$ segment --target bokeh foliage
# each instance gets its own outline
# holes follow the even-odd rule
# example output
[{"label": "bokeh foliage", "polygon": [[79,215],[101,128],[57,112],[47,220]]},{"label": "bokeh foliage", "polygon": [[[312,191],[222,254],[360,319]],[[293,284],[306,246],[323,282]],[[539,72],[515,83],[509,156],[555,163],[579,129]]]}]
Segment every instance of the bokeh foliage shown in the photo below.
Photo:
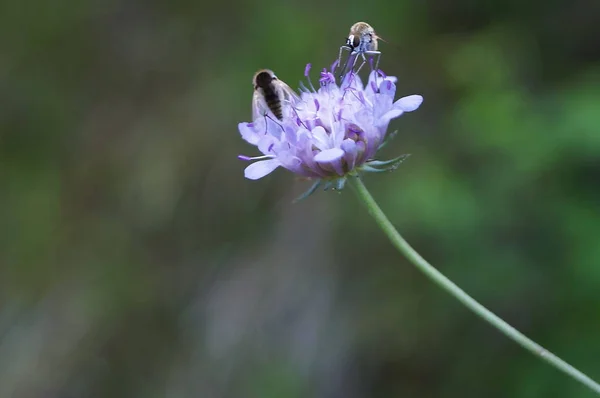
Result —
[{"label": "bokeh foliage", "polygon": [[0,392],[0,397],[125,397],[589,397],[591,393],[516,346],[429,283],[395,252],[350,192],[321,193],[293,206],[289,202],[308,185],[281,170],[258,182],[244,180],[238,153],[253,154],[237,133],[237,123],[250,119],[251,74],[267,66],[294,87],[308,62],[313,63],[313,79],[336,58],[349,26],[357,20],[369,21],[388,42],[381,44],[383,70],[399,77],[398,95],[423,94],[424,106],[392,123],[400,132],[384,154],[413,154],[395,173],[369,177],[366,182],[390,218],[422,254],[458,284],[513,325],[596,379],[600,379],[600,64],[600,3],[577,1],[487,2],[459,1],[300,2],[82,1],[28,1],[0,4]]}]

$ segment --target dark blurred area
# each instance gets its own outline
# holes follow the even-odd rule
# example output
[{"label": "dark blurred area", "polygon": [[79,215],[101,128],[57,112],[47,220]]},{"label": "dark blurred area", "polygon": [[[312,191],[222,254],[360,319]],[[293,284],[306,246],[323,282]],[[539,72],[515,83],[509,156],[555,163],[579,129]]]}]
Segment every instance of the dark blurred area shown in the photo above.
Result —
[{"label": "dark blurred area", "polygon": [[399,78],[397,96],[420,94],[426,99],[420,109],[391,123],[399,134],[382,156],[413,154],[395,173],[370,176],[365,181],[391,220],[420,253],[469,293],[517,328],[595,379],[600,378],[600,3],[591,1],[476,2],[469,0],[303,2],[101,1],[26,1],[0,3],[0,397],[33,398],[119,397],[346,397],[592,397],[592,393],[517,346],[428,281],[395,251],[350,191],[319,193],[295,205],[290,202],[310,185],[282,169],[259,181],[245,180],[238,154],[257,155],[240,137],[236,125],[251,118],[252,75],[260,68],[270,68],[295,89],[307,63],[313,63],[313,79],[335,59],[352,23],[367,20],[384,39],[380,68]]}]

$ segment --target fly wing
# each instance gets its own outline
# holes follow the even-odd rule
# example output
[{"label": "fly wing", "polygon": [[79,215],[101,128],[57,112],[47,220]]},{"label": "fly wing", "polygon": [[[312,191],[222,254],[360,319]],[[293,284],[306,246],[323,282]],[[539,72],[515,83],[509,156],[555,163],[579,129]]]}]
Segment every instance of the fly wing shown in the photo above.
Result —
[{"label": "fly wing", "polygon": [[281,101],[282,99],[282,106],[285,116],[289,117],[293,114],[292,109],[298,110],[302,109],[301,103],[302,101],[299,95],[290,87],[285,83],[279,79],[278,85]]},{"label": "fly wing", "polygon": [[281,89],[281,93],[283,94],[283,100],[288,104],[286,105],[291,105],[293,106],[298,103],[302,101],[301,100],[297,93],[283,81],[279,80],[278,84]]},{"label": "fly wing", "polygon": [[253,121],[265,115],[267,112],[268,107],[267,107],[263,97],[256,89],[253,94],[252,103],[252,119]]}]

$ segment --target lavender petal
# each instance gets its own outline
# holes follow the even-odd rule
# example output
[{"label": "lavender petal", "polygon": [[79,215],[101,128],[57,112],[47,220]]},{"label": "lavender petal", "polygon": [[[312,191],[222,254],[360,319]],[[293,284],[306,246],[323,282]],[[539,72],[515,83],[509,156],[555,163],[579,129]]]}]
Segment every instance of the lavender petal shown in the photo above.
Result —
[{"label": "lavender petal", "polygon": [[319,152],[316,156],[315,154],[314,160],[319,163],[327,163],[332,162],[339,159],[343,156],[344,156],[344,152],[342,149],[338,148],[331,148],[333,149],[329,149]]},{"label": "lavender petal", "polygon": [[244,172],[245,178],[252,180],[256,180],[261,178],[269,174],[281,165],[278,159],[270,159],[268,160],[258,161],[252,164],[245,168]]}]

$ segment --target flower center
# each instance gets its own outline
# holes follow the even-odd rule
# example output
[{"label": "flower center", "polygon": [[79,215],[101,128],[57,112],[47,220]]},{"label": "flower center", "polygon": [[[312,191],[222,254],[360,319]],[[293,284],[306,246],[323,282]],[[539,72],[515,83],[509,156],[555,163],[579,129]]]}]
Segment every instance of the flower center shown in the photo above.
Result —
[{"label": "flower center", "polygon": [[356,142],[361,141],[365,142],[365,135],[363,130],[357,125],[353,123],[349,123],[344,127],[346,127],[345,132],[345,137],[350,139]]}]

